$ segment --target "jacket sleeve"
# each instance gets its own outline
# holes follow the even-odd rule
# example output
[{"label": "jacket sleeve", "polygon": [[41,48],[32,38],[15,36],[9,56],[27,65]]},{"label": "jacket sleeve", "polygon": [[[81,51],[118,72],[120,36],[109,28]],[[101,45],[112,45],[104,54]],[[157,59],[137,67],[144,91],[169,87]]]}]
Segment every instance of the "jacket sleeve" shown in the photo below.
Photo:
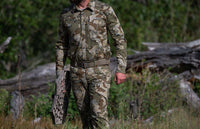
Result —
[{"label": "jacket sleeve", "polygon": [[60,16],[59,21],[59,29],[58,31],[59,39],[56,43],[56,76],[57,78],[63,69],[64,71],[64,67],[67,55],[67,46],[66,48],[68,41],[68,36],[64,30],[63,22],[62,20],[62,16]]},{"label": "jacket sleeve", "polygon": [[106,10],[107,22],[107,27],[111,35],[114,40],[115,43],[116,55],[118,63],[117,71],[115,72],[125,73],[126,68],[127,64],[127,52],[126,50],[127,46],[126,39],[125,39],[123,30],[117,17],[114,11],[111,6],[108,6],[108,9]]}]

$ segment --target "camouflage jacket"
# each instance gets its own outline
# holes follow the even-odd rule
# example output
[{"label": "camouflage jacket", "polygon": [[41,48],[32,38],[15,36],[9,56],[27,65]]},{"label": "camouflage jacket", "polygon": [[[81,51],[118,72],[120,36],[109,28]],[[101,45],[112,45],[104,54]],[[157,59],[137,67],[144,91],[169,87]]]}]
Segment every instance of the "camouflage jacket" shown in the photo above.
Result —
[{"label": "camouflage jacket", "polygon": [[124,37],[124,33],[122,29],[119,21],[112,7],[104,3],[100,2],[96,0],[90,0],[89,4],[88,4],[86,9],[80,10],[76,5],[72,5],[68,8],[64,9],[60,16],[59,21],[59,40],[56,44],[56,65],[57,73],[63,69],[64,63],[67,56],[70,60],[83,61],[93,61],[101,59],[110,59],[111,53],[110,46],[108,42],[108,30],[114,40],[116,51],[116,55],[118,62],[117,72],[125,73],[125,70],[127,63],[126,59],[127,55],[126,48],[127,44]]}]

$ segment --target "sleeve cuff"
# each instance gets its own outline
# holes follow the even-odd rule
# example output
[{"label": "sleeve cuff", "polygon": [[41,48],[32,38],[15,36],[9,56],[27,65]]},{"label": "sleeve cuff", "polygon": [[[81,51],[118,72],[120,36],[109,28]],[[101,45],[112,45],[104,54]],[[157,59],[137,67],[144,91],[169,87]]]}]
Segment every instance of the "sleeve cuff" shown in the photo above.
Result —
[{"label": "sleeve cuff", "polygon": [[121,67],[119,65],[116,71],[117,74],[117,72],[120,73],[126,74],[126,67]]}]

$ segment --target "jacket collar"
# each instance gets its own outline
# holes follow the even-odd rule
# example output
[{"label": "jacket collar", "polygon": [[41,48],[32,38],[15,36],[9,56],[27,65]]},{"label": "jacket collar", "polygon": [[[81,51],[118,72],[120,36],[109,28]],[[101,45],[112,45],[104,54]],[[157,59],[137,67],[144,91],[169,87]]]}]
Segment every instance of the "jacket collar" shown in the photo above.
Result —
[{"label": "jacket collar", "polygon": [[[87,6],[86,9],[88,9],[92,11],[96,10],[95,9],[95,1],[94,0],[90,0],[90,1]],[[76,11],[82,11],[78,6],[74,4],[73,6],[73,10]]]},{"label": "jacket collar", "polygon": [[88,8],[92,11],[96,10],[95,9],[95,1],[94,0],[90,0],[90,1],[87,6],[87,8]]}]

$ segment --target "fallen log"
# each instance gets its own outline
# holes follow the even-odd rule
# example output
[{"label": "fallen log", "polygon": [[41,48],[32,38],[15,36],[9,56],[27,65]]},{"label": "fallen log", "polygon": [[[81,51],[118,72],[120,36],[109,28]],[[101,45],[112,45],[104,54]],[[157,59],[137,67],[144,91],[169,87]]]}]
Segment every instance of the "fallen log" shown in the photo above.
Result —
[{"label": "fallen log", "polygon": [[[200,49],[186,48],[184,48],[180,47],[175,49],[171,48],[166,48],[156,49],[153,51],[149,51],[143,52],[136,54],[128,56],[127,69],[133,69],[133,71],[141,71],[144,67],[148,67],[155,70],[161,71],[165,69],[169,69],[170,72],[177,73],[181,73],[185,71],[196,70],[200,68]],[[115,61],[116,63],[116,58]]]},{"label": "fallen log", "polygon": [[[22,72],[21,77],[21,91],[23,95],[24,96],[26,97],[32,95],[36,95],[39,93],[47,93],[48,91],[48,85],[51,83],[55,81],[55,63],[51,63],[47,64],[44,65],[40,66],[39,66],[34,69],[30,71],[28,71]],[[12,78],[5,80],[0,80],[0,88],[3,88],[9,91],[13,91],[18,90],[18,83],[19,85],[18,79],[18,75],[13,78]]]},{"label": "fallen log", "polygon": [[180,83],[180,88],[181,94],[183,98],[186,102],[186,103],[192,107],[194,109],[200,112],[200,99],[196,93],[195,93],[191,87],[191,83],[183,79],[181,79],[179,85]]},{"label": "fallen log", "polygon": [[148,50],[153,50],[163,48],[172,48],[174,49],[178,47],[178,48],[182,47],[186,48],[184,47],[193,48],[200,48],[200,39],[197,40],[185,43],[158,43],[148,42],[144,42],[142,43],[143,45],[148,47]]},{"label": "fallen log", "polygon": [[[189,45],[187,44],[179,46],[173,47],[175,46],[161,47],[157,47],[154,50],[137,53],[133,55],[129,55],[127,58],[127,72],[131,71],[140,72],[143,68],[147,67],[158,72],[162,71],[163,70],[168,70],[173,73],[181,74],[187,72],[187,78],[186,77],[186,75],[185,75],[181,77],[185,78],[188,80],[192,78],[196,78],[199,79],[200,71],[199,72],[200,66],[200,43],[198,39],[197,41],[193,42]],[[35,95],[39,93],[47,93],[48,89],[48,85],[55,82],[55,63],[51,63],[40,66],[39,66],[34,69],[30,71],[28,71],[22,72],[21,77],[21,89],[22,93],[25,98],[31,95]],[[18,90],[18,76],[5,80],[1,80],[0,78],[0,88],[3,88],[9,91],[13,91]],[[117,62],[116,58],[111,58],[110,69],[113,74],[115,73],[117,66]],[[65,71],[69,71],[69,65],[65,67]]]}]

